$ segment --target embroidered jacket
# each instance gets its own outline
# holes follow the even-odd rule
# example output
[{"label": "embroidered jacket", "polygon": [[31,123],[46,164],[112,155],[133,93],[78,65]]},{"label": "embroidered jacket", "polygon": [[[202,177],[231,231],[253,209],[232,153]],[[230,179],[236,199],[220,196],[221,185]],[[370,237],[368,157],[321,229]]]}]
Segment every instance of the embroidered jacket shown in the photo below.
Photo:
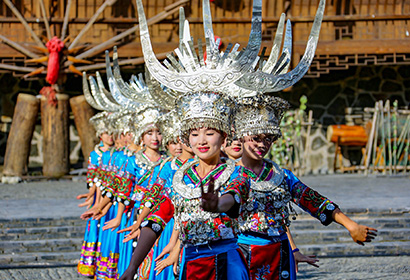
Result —
[{"label": "embroidered jacket", "polygon": [[269,235],[270,236],[278,236],[286,232],[285,226],[290,226],[288,203],[292,201],[315,218],[319,219],[325,226],[332,222],[332,213],[338,206],[325,197],[321,195],[301,182],[290,170],[282,169],[275,163],[265,159],[263,165],[263,167],[259,175],[247,169],[242,169],[242,176],[247,176],[251,179],[249,195],[242,209],[241,215],[238,219],[240,226],[242,232],[250,231]]},{"label": "embroidered jacket", "polygon": [[103,177],[101,188],[101,193],[103,197],[106,196],[112,199],[114,199],[115,192],[115,186],[114,182],[115,174],[117,171],[117,166],[114,164],[116,160],[116,158],[122,154],[123,149],[119,149],[115,148],[111,150],[109,154],[104,153],[102,159],[102,165],[101,169],[103,174],[102,179]]},{"label": "embroidered jacket", "polygon": [[[166,160],[161,166],[157,166],[154,171],[154,173],[150,181],[150,186],[154,178],[156,178],[155,183],[149,188],[149,192],[146,193],[141,203],[140,210],[144,207],[150,208],[150,214],[144,219],[144,223],[151,221],[161,227],[158,230],[163,230],[168,222],[172,217],[174,213],[174,208],[171,201],[172,181],[175,172],[187,162],[191,161],[193,160],[182,161],[177,157]],[[154,176],[156,172],[159,172],[158,176]]]},{"label": "embroidered jacket", "polygon": [[[239,213],[240,206],[248,195],[249,185],[248,178],[238,176],[238,171],[243,167],[235,167],[234,161],[227,161],[227,163],[221,164],[209,173],[202,181],[196,172],[195,168],[197,161],[192,163],[186,164],[175,173],[173,180],[173,189],[170,193],[175,209],[174,217],[175,221],[175,228],[181,232],[179,237],[183,245],[190,246],[203,244],[224,239],[231,239],[236,237],[239,232],[238,225],[236,218]],[[201,190],[200,185],[203,184],[206,193],[211,175],[215,180],[215,188],[218,192],[220,196],[230,192],[233,195],[237,204],[231,208],[230,213],[212,213],[204,211],[201,206]]]},{"label": "embroidered jacket", "polygon": [[100,182],[101,178],[100,177],[100,168],[102,156],[104,152],[100,149],[100,145],[96,145],[94,149],[90,154],[88,161],[87,175],[86,176],[87,188],[89,188],[93,186],[95,186],[99,187],[101,183]]}]

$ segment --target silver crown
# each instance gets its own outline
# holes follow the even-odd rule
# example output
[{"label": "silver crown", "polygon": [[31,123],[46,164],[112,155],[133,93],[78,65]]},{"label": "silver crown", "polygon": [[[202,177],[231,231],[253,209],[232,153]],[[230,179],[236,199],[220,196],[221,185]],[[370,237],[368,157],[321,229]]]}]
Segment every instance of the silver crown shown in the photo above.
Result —
[{"label": "silver crown", "polygon": [[234,123],[235,137],[240,138],[250,135],[270,134],[281,138],[280,123],[284,113],[289,107],[289,103],[286,101],[278,97],[260,95],[252,97],[242,98],[238,104],[234,119]]},{"label": "silver crown", "polygon": [[189,93],[182,96],[176,101],[176,109],[181,121],[180,137],[186,143],[188,143],[189,135],[191,129],[206,127],[207,128],[212,128],[227,133],[229,139],[231,137],[232,127],[232,118],[234,114],[235,106],[235,102],[227,96],[214,92],[198,92],[194,93]]},{"label": "silver crown", "polygon": [[151,129],[151,128],[158,127],[158,124],[160,117],[165,113],[158,108],[154,107],[149,107],[142,111],[138,112],[138,114],[134,114],[134,119],[132,120],[133,126],[134,137],[136,144],[140,143],[143,133]]},{"label": "silver crown", "polygon": [[[197,54],[190,36],[185,36],[180,33],[180,48],[174,49],[179,61],[172,55],[168,55],[168,60],[164,61],[164,67],[157,59],[152,48],[147,22],[141,0],[136,0],[139,18],[141,44],[146,65],[151,75],[163,85],[179,92],[183,92],[216,91],[238,80],[247,72],[258,55],[261,43],[261,12],[262,0],[254,0],[253,4],[252,25],[248,43],[245,50],[238,53],[239,44],[234,45],[229,44],[225,52],[221,54],[218,48],[219,41],[215,41],[215,37],[213,31],[209,0],[203,0],[203,11],[204,29],[207,57],[205,62],[203,58],[202,47],[202,42],[198,41],[198,46],[199,57]],[[185,33],[189,34],[189,23],[185,19]],[[179,26],[183,26],[181,22]]]},{"label": "silver crown", "polygon": [[108,123],[107,118],[109,114],[108,112],[104,111],[99,113],[98,113],[89,119],[89,121],[93,126],[96,132],[96,136],[99,137],[104,133],[107,132],[107,133],[111,133]]},{"label": "silver crown", "polygon": [[159,128],[163,136],[162,141],[164,148],[171,141],[177,144],[179,135],[180,134],[181,122],[180,118],[175,110],[173,110],[163,115],[162,115],[159,121]]}]

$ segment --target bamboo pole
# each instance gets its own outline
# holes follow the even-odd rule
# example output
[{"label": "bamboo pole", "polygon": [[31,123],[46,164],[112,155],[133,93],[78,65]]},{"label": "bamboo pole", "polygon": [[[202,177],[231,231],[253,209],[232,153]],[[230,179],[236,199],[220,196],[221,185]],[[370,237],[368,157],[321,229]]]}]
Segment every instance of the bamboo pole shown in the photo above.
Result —
[{"label": "bamboo pole", "polygon": [[387,138],[388,144],[387,142],[388,148],[388,158],[389,164],[388,162],[389,170],[389,174],[392,175],[392,145],[391,140],[392,142],[391,129],[391,113],[390,100],[387,100],[386,102],[387,118]]},{"label": "bamboo pole", "polygon": [[106,0],[99,8],[96,12],[87,23],[85,26],[76,37],[73,41],[68,48],[68,50],[70,50],[74,48],[78,43],[79,41],[88,30],[89,30],[100,15],[105,9],[106,7],[111,6],[118,0]]},{"label": "bamboo pole", "polygon": [[47,18],[46,10],[44,5],[44,1],[42,0],[39,1],[41,11],[42,13],[43,19],[46,29],[48,40],[51,40],[52,37],[50,28],[48,19]]},{"label": "bamboo pole", "polygon": [[29,72],[35,71],[38,68],[28,67],[16,66],[0,63],[0,67],[1,69],[5,69],[14,71]]},{"label": "bamboo pole", "polygon": [[[77,70],[81,71],[86,71],[100,69],[105,69],[106,67],[106,63],[100,63],[96,64],[77,67]],[[142,64],[145,62],[143,57],[139,57],[139,58],[123,60],[119,61],[119,65],[137,65]],[[157,59],[161,60],[166,58],[167,54],[169,54],[168,52],[166,53],[161,53],[156,55]]]},{"label": "bamboo pole", "polygon": [[398,150],[397,154],[399,158],[398,162],[400,165],[400,156],[402,152],[405,142],[405,140],[407,129],[410,129],[409,122],[410,124],[410,114],[406,119],[405,124],[403,128],[402,132],[401,132],[397,142],[398,142]]},{"label": "bamboo pole", "polygon": [[369,175],[368,174],[370,162],[371,156],[372,158],[373,143],[375,135],[376,128],[377,122],[377,102],[375,105],[373,116],[371,132],[368,141],[368,145],[366,148],[366,155],[368,155],[364,158],[366,159],[364,166],[365,166],[365,176]]},{"label": "bamboo pole", "polygon": [[394,170],[394,174],[398,173],[397,172],[397,114],[398,102],[396,99],[393,103],[393,112],[392,116],[393,128],[393,156]]},{"label": "bamboo pole", "polygon": [[304,171],[303,173],[305,174],[307,167],[307,160],[309,155],[310,149],[310,139],[311,129],[313,117],[313,111],[311,110],[309,110],[308,115],[308,120],[307,127],[305,147],[304,158],[304,164],[303,169],[304,167]]},{"label": "bamboo pole", "polygon": [[381,115],[381,134],[382,138],[381,140],[382,154],[381,154],[383,161],[382,160],[383,164],[383,175],[387,174],[386,173],[386,158],[387,160],[386,153],[386,141],[385,122],[385,111],[386,107],[383,105],[383,101],[381,100],[380,99]]},{"label": "bamboo pole", "polygon": [[62,30],[60,39],[63,40],[65,39],[68,26],[69,17],[69,13],[71,8],[72,0],[67,0],[67,3],[64,18]]},{"label": "bamboo pole", "polygon": [[34,40],[37,44],[39,46],[43,48],[46,48],[42,41],[39,38],[34,32],[27,22],[18,10],[10,0],[4,0],[4,1],[6,4],[14,14],[20,21],[26,29],[31,35]]},{"label": "bamboo pole", "polygon": [[405,151],[404,156],[405,156],[404,161],[404,165],[403,163],[404,169],[404,173],[407,174],[408,166],[409,153],[410,141],[410,129],[409,124],[407,124],[408,128],[407,129],[407,138]]},{"label": "bamboo pole", "polygon": [[[81,59],[86,58],[95,55],[116,44],[120,40],[127,36],[132,34],[139,30],[139,25],[137,25],[115,36],[107,41],[96,46],[87,51],[80,54],[74,58]],[[161,12],[148,20],[147,21],[148,26],[159,22],[179,10],[179,6],[185,4],[189,2],[189,0],[180,0],[164,8],[164,11]]]},{"label": "bamboo pole", "polygon": [[27,49],[21,45],[15,42],[0,34],[0,40],[4,43],[8,45],[14,49],[22,53],[31,58],[36,58],[40,57],[36,54]]}]

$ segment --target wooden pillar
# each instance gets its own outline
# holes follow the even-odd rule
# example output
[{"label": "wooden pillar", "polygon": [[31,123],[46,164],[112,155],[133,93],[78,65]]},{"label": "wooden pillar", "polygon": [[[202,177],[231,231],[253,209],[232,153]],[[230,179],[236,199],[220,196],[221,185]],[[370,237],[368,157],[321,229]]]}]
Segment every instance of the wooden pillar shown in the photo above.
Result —
[{"label": "wooden pillar", "polygon": [[29,155],[32,137],[38,115],[40,101],[35,96],[21,93],[17,98],[17,102],[14,113],[11,127],[7,142],[3,175],[6,176],[15,176],[20,177],[27,172],[27,163]]},{"label": "wooden pillar", "polygon": [[89,119],[95,114],[94,110],[86,101],[84,95],[80,95],[70,99],[70,104],[72,112],[73,112],[75,125],[81,142],[81,147],[84,158],[87,161],[88,158],[98,141],[94,127],[89,123]]},{"label": "wooden pillar", "polygon": [[56,106],[48,104],[47,98],[41,95],[41,119],[43,142],[43,175],[49,177],[61,177],[69,172],[69,115],[69,96],[64,94],[55,94],[58,102]]}]

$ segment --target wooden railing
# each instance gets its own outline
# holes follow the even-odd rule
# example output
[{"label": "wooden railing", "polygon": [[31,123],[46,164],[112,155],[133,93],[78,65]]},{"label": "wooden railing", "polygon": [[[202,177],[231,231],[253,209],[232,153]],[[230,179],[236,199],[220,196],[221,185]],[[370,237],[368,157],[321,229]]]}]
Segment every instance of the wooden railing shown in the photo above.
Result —
[{"label": "wooden railing", "polygon": [[[410,52],[410,0],[327,0],[327,4],[316,55],[394,54]],[[297,63],[303,53],[319,0],[263,0],[263,43],[269,52],[281,12],[285,12],[292,22],[293,32],[293,64]],[[244,46],[248,39],[250,27],[252,0],[215,0],[211,4],[215,34],[221,37],[223,42],[237,42]],[[138,23],[136,13],[135,0],[118,0],[113,6],[106,9],[94,25],[81,40],[81,44],[93,45],[103,42]],[[159,53],[173,50],[178,44],[178,14],[176,13],[150,28],[155,51]],[[70,11],[69,32],[70,37],[75,37],[102,4],[104,0],[73,0]],[[28,45],[34,42],[19,21],[2,1],[0,5],[0,34],[14,41]],[[23,15],[29,24],[38,35],[46,35],[38,0],[14,0],[14,4]],[[52,31],[58,35],[62,27],[67,0],[44,0]],[[203,36],[202,15],[202,0],[191,0],[186,7],[186,15],[191,24],[191,34],[198,38]],[[118,45],[123,45],[119,53],[122,57],[136,57],[141,55],[138,34],[136,33],[122,40]],[[152,17],[177,0],[143,0],[147,18]],[[0,57],[22,57],[21,54],[2,44],[0,48]]]}]

